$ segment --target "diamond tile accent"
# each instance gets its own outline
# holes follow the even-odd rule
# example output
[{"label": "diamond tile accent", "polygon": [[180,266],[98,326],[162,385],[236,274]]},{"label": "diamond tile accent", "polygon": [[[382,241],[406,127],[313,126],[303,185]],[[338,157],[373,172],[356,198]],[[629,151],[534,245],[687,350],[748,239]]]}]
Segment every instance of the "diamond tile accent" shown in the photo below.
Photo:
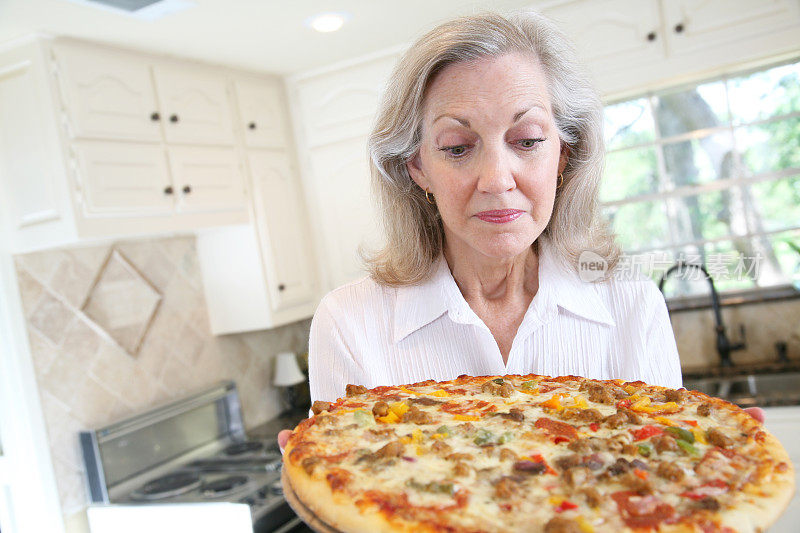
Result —
[{"label": "diamond tile accent", "polygon": [[117,250],[112,250],[105,264],[101,269],[93,286],[82,308],[83,312],[105,331],[123,348],[132,356],[137,355],[162,299],[161,293]]}]

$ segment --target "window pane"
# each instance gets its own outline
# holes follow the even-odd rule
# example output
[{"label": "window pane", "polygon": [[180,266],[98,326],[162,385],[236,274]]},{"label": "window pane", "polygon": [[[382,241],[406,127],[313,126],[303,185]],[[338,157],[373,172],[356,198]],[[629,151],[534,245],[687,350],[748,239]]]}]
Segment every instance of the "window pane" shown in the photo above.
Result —
[{"label": "window pane", "polygon": [[[683,243],[720,238],[733,233],[746,233],[747,229],[744,211],[739,207],[742,202],[741,197],[735,194],[736,189],[732,191],[726,190],[674,198],[670,199],[676,232],[676,242]],[[732,226],[738,228],[738,232],[731,231]]]},{"label": "window pane", "polygon": [[654,130],[650,107],[646,98],[636,100],[630,101],[606,107],[604,111],[604,129],[606,146],[608,150],[654,141]]},{"label": "window pane", "polygon": [[791,168],[800,168],[800,117],[789,119],[751,126],[737,128],[736,133],[737,144],[743,152],[742,161],[748,173],[754,174]]},{"label": "window pane", "polygon": [[606,202],[632,197],[637,195],[658,191],[658,174],[656,153],[654,147],[638,149],[632,149],[609,153],[606,160],[606,166],[600,192],[601,201]]},{"label": "window pane", "polygon": [[618,279],[637,279],[638,276],[647,276],[658,284],[662,276],[675,262],[674,253],[669,250],[653,250],[634,254],[623,254],[618,265]]},{"label": "window pane", "polygon": [[800,226],[800,175],[786,179],[759,183],[749,186],[749,192],[753,202],[751,207],[754,218],[755,231],[772,231]]},{"label": "window pane", "polygon": [[729,86],[732,112],[736,123],[750,122],[790,113],[800,111],[800,63],[781,66],[741,77],[730,79]]},{"label": "window pane", "polygon": [[631,251],[656,248],[668,241],[668,227],[664,201],[651,201],[649,202],[637,202],[614,207],[606,207],[605,213],[609,220],[614,231],[617,235],[619,243],[624,250]]},{"label": "window pane", "polygon": [[770,239],[773,251],[777,262],[782,273],[792,282],[796,289],[800,290],[800,231],[793,231],[772,235]]},{"label": "window pane", "polygon": [[702,129],[723,126],[728,124],[726,91],[723,81],[718,81],[687,90],[657,95],[655,102],[655,113],[661,137],[664,138]]},{"label": "window pane", "polygon": [[663,150],[666,171],[672,184],[677,188],[685,185],[709,182],[715,180],[733,177],[733,139],[729,132],[723,131],[697,139],[664,145]]}]

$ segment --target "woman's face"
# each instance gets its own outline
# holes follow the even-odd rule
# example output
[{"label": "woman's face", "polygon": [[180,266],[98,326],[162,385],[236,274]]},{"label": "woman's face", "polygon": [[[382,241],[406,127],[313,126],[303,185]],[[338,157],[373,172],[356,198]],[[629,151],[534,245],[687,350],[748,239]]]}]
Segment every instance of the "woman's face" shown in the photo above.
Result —
[{"label": "woman's face", "polygon": [[568,151],[562,148],[552,114],[546,79],[538,61],[530,56],[514,53],[495,58],[486,58],[449,65],[437,75],[429,87],[425,98],[421,145],[417,156],[406,164],[410,175],[419,186],[434,195],[443,223],[448,251],[458,254],[475,251],[488,257],[502,259],[519,255],[535,241],[546,227],[552,214],[558,175],[565,168]]}]

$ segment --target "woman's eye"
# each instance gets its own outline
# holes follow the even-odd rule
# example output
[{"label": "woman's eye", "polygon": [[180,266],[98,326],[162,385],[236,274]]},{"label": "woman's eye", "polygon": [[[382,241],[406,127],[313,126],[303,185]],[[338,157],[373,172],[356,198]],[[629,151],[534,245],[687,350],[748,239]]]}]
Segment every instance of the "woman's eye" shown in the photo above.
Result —
[{"label": "woman's eye", "polygon": [[523,139],[518,141],[517,140],[517,144],[523,148],[533,148],[539,143],[545,140],[543,139]]},{"label": "woman's eye", "polygon": [[448,155],[456,157],[462,156],[465,152],[466,154],[467,146],[465,145],[457,145],[455,146],[444,147],[440,149],[448,154]]}]

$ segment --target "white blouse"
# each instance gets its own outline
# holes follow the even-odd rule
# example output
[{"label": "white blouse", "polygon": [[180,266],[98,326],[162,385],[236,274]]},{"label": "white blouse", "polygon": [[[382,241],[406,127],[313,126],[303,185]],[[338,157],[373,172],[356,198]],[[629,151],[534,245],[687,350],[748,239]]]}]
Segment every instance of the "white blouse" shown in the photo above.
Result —
[{"label": "white blouse", "polygon": [[641,380],[653,384],[677,388],[682,385],[681,369],[674,336],[664,299],[651,279],[612,279],[596,283],[583,282],[575,271],[566,269],[557,261],[547,240],[542,237],[539,241],[539,287],[517,331],[506,364],[491,331],[469,306],[457,286],[444,257],[440,255],[431,277],[417,285],[396,288],[384,286],[367,277],[333,290],[322,299],[312,321],[309,345],[309,364],[311,399],[331,401],[344,396],[346,385],[351,383],[371,387],[412,383],[427,380],[450,380],[462,374],[474,375],[537,374],[555,376],[571,374],[599,379]]}]

